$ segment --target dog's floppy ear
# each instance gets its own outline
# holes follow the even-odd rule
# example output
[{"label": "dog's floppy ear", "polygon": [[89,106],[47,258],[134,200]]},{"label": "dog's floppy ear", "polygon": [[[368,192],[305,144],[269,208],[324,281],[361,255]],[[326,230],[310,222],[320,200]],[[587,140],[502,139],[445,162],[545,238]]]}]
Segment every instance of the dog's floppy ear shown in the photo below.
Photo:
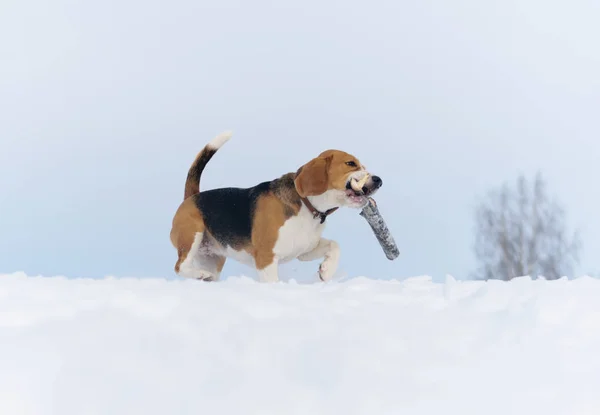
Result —
[{"label": "dog's floppy ear", "polygon": [[332,158],[332,156],[328,156],[326,157],[318,157],[312,160],[300,168],[297,173],[294,183],[297,191],[302,198],[303,197],[318,195],[324,193],[328,187],[328,173]]}]

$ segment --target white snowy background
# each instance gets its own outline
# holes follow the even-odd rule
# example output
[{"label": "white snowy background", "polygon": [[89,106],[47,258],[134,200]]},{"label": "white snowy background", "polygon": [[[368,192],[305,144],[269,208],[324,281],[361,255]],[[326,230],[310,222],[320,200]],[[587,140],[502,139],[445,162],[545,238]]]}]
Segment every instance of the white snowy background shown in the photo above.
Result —
[{"label": "white snowy background", "polygon": [[584,277],[573,280],[544,281],[521,278],[508,282],[462,282],[448,276],[444,283],[433,283],[429,277],[417,277],[399,281],[358,277],[325,284],[310,284],[291,281],[263,285],[248,277],[231,277],[219,283],[144,278],[70,279],[0,274],[0,415],[100,415],[295,414],[428,415],[451,414],[476,415],[596,415],[600,408],[600,280]]}]

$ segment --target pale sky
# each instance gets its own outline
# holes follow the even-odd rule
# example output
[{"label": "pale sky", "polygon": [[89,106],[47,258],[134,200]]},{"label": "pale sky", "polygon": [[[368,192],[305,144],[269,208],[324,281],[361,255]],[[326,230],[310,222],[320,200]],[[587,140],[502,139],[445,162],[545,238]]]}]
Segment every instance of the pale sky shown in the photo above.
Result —
[{"label": "pale sky", "polygon": [[[439,280],[449,274],[462,279],[473,269],[473,207],[486,190],[522,173],[542,172],[567,210],[570,228],[581,228],[584,246],[579,274],[600,271],[600,192],[597,181],[600,176],[600,5],[597,0],[550,1],[534,0],[484,2],[473,0],[411,2],[397,1],[214,1],[37,1],[3,0],[0,11],[0,272],[24,271],[30,274],[101,277],[106,275],[172,277],[176,254],[168,239],[172,217],[181,200],[186,172],[196,153],[217,133],[231,128],[235,135],[210,162],[202,177],[202,189],[224,186],[250,186],[294,170],[325,149],[336,148],[353,153],[385,182],[376,199],[402,253],[396,261],[388,262],[366,222],[354,211],[338,211],[330,219],[325,235],[341,244],[340,275],[397,278],[428,274]],[[281,278],[311,279],[319,263],[292,263],[281,268]],[[232,260],[225,265],[224,276],[254,273]]]}]

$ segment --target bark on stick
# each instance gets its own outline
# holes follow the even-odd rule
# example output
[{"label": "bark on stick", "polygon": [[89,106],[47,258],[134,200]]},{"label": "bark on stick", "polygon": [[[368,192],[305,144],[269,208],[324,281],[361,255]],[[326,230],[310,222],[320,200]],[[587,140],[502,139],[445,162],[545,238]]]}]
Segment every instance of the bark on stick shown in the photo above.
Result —
[{"label": "bark on stick", "polygon": [[393,260],[399,256],[399,251],[394,239],[390,232],[373,199],[369,198],[369,203],[364,207],[360,213],[361,216],[364,217],[371,227],[388,260]]}]

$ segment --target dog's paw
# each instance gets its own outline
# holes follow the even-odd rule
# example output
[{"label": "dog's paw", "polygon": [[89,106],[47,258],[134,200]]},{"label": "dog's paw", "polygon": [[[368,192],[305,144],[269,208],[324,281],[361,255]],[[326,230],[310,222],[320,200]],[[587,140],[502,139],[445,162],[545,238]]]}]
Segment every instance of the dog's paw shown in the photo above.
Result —
[{"label": "dog's paw", "polygon": [[332,279],[337,270],[340,252],[339,245],[334,241],[329,241],[328,252],[326,253],[324,261],[320,264],[319,271],[319,278],[323,281],[328,281]]},{"label": "dog's paw", "polygon": [[333,277],[336,271],[336,267],[333,261],[326,260],[320,265],[318,274],[321,281],[330,281]]},{"label": "dog's paw", "polygon": [[193,278],[197,279],[202,281],[211,282],[216,280],[215,276],[210,272],[204,270],[200,270],[195,272]]}]

